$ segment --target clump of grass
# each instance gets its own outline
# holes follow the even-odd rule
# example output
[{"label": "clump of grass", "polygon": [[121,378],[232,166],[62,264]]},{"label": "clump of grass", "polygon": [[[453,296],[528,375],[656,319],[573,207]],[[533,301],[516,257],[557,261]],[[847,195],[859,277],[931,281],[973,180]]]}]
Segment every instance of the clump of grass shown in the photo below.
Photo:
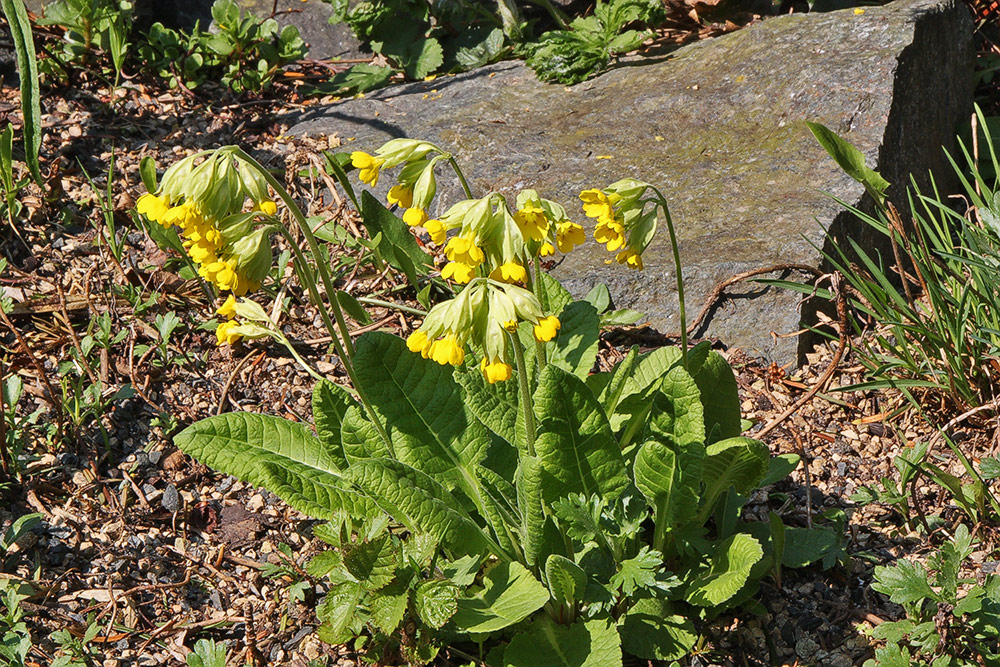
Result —
[{"label": "clump of grass", "polygon": [[[989,133],[974,152],[960,141],[961,160],[948,156],[962,187],[963,212],[956,209],[931,176],[930,193],[925,195],[913,180],[907,194],[910,216],[906,219],[884,195],[888,183],[876,172],[865,167],[861,153],[824,127],[813,125],[814,134],[847,173],[863,184],[876,202],[874,215],[840,202],[866,224],[887,239],[885,254],[853,239],[833,242],[825,257],[849,284],[857,337],[856,351],[871,380],[850,389],[899,389],[916,402],[916,395],[932,394],[951,406],[966,410],[996,401],[1000,368],[1000,186],[995,175],[1000,173],[1000,161]],[[798,290],[832,298],[832,293],[798,285]],[[976,110],[980,128],[988,126],[981,111]]]}]

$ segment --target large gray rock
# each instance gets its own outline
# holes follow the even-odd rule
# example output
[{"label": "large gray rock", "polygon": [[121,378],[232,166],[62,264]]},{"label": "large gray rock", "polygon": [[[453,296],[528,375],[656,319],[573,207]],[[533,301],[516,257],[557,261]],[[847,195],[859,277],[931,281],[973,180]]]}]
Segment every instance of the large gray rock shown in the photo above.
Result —
[{"label": "large gray rock", "polygon": [[[820,266],[826,232],[865,239],[860,226],[824,193],[856,205],[862,202],[863,188],[841,173],[814,140],[803,122],[820,121],[855,143],[892,183],[903,184],[908,173],[947,172],[942,147],[952,144],[956,127],[971,106],[971,21],[957,0],[900,0],[883,7],[773,18],[726,36],[690,45],[657,62],[633,62],[573,88],[542,84],[520,63],[503,63],[459,76],[403,86],[304,114],[290,132],[353,137],[347,148],[372,151],[390,136],[428,138],[457,153],[477,193],[496,190],[509,195],[529,186],[563,203],[582,220],[576,193],[629,176],[657,184],[669,200],[680,240],[689,312],[696,312],[715,283],[736,273],[771,264],[796,262]],[[607,282],[617,306],[643,310],[661,331],[678,329],[675,277],[665,229],[645,254],[646,271],[636,272],[606,262],[610,254],[592,241],[566,258],[553,272],[578,296],[598,281]],[[785,363],[796,358],[797,339],[772,337],[800,329],[799,296],[788,292],[745,285],[734,289],[699,333]],[[455,202],[460,193],[451,185],[443,193],[443,202]]]}]

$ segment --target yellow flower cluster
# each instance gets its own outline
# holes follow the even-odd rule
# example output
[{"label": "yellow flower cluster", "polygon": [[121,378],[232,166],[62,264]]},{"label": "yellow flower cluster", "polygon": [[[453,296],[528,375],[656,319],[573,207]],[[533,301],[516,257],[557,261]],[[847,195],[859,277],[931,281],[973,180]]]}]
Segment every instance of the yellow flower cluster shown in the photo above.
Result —
[{"label": "yellow flower cluster", "polygon": [[[351,152],[351,164],[358,169],[361,182],[376,185],[383,169],[404,165],[387,195],[387,202],[404,210],[402,218],[410,227],[423,226],[434,245],[443,246],[447,261],[441,272],[442,277],[460,284],[466,284],[478,276],[509,283],[526,283],[529,279],[527,266],[532,258],[552,256],[557,246],[564,254],[586,241],[583,227],[568,220],[565,210],[554,202],[540,198],[534,190],[524,190],[517,198],[517,211],[513,215],[502,195],[493,193],[481,199],[460,201],[439,218],[429,218],[428,209],[436,193],[435,164],[451,158],[431,143],[412,139],[393,139],[377,149],[374,155],[361,151]],[[458,229],[458,234],[449,239],[448,232]]]},{"label": "yellow flower cluster", "polygon": [[642,199],[650,185],[633,179],[623,179],[603,189],[592,189],[581,191],[580,197],[585,215],[597,220],[594,232],[594,240],[606,245],[609,252],[617,252],[616,261],[631,268],[639,270],[643,269],[642,254],[656,232],[657,218],[655,205],[648,212],[644,209],[649,201]]},{"label": "yellow flower cluster", "polygon": [[[175,226],[179,231],[185,251],[198,268],[199,275],[219,289],[240,296],[257,289],[271,264],[271,250],[265,230],[253,230],[255,220],[276,215],[278,206],[269,197],[267,186],[254,172],[238,161],[225,148],[211,153],[201,153],[176,163],[164,175],[159,193],[146,193],[137,200],[136,210],[149,220],[169,229]],[[243,212],[247,199],[252,203],[252,211]]]},{"label": "yellow flower cluster", "polygon": [[405,165],[398,176],[396,185],[390,188],[387,198],[388,203],[404,209],[403,220],[410,226],[423,225],[429,218],[427,210],[436,193],[435,165],[446,157],[437,147],[428,142],[410,139],[394,139],[383,145],[372,155],[362,151],[355,151],[350,154],[352,165],[359,170],[359,180],[372,186],[377,185],[382,170],[392,168],[401,164]]},{"label": "yellow flower cluster", "polygon": [[552,341],[561,325],[557,317],[544,315],[540,304],[534,294],[519,286],[480,277],[473,279],[457,297],[434,306],[418,329],[407,338],[407,345],[410,350],[443,365],[460,366],[465,360],[465,344],[474,344],[485,352],[479,368],[489,383],[509,380],[512,375],[512,366],[505,360],[509,359],[507,332],[515,332],[522,321],[531,322],[536,340],[543,342]]}]

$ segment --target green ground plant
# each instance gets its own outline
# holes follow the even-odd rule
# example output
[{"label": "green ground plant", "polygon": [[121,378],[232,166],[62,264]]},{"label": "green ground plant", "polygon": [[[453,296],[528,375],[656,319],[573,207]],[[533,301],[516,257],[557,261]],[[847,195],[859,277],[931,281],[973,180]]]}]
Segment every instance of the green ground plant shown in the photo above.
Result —
[{"label": "green ground plant", "polygon": [[[735,379],[726,361],[707,345],[667,347],[642,354],[634,347],[612,371],[593,373],[606,290],[596,290],[579,302],[541,269],[538,258],[583,243],[583,227],[571,222],[562,206],[525,190],[513,208],[499,193],[473,199],[452,155],[427,142],[398,138],[371,155],[356,150],[349,160],[362,182],[374,185],[384,170],[401,167],[388,201],[404,211],[400,220],[369,194],[349,192],[367,219],[373,212],[397,262],[407,255],[399,231],[419,226],[449,259],[440,274],[452,284],[454,294],[433,306],[407,340],[382,332],[365,333],[355,343],[347,332],[343,305],[312,227],[276,178],[238,148],[229,147],[192,157],[167,169],[157,190],[140,198],[137,209],[153,223],[180,227],[185,249],[226,297],[217,334],[222,345],[244,338],[274,337],[275,326],[260,304],[233,296],[260,288],[271,258],[270,234],[288,235],[303,286],[326,324],[351,386],[320,379],[312,394],[315,427],[264,414],[232,413],[197,421],[175,437],[176,445],[203,463],[268,489],[310,516],[329,520],[316,534],[337,548],[314,558],[307,572],[328,579],[330,591],[317,609],[324,641],[350,644],[371,659],[426,664],[444,649],[494,665],[574,665],[621,665],[625,653],[652,660],[676,660],[690,652],[698,637],[695,620],[716,616],[751,599],[762,577],[837,555],[839,542],[831,529],[787,527],[776,513],[768,523],[745,523],[740,514],[752,491],[785,477],[799,463],[796,455],[773,458],[761,442],[744,436]],[[663,221],[670,235],[682,294],[683,284],[670,212],[660,192],[647,183],[624,179],[605,188],[581,192],[584,214],[598,219],[594,236],[630,268],[642,269],[642,253]],[[435,166],[452,165],[469,196],[435,220],[427,214],[436,191]],[[272,190],[305,243],[295,243],[271,200]]]},{"label": "green ground plant", "polygon": [[260,92],[270,87],[284,66],[301,58],[307,53],[297,28],[290,26],[281,27],[274,19],[262,19],[250,11],[242,12],[233,0],[216,0],[212,7],[215,31],[208,31],[197,26],[191,31],[174,30],[155,22],[144,35],[133,30],[132,3],[121,0],[58,0],[46,8],[46,14],[39,24],[64,30],[61,50],[52,54],[56,61],[45,65],[45,75],[60,81],[75,66],[97,67],[101,71],[113,72],[115,87],[125,67],[153,73],[172,87],[196,88],[207,81],[218,81],[234,92]]},{"label": "green ground plant", "polygon": [[650,31],[626,28],[655,25],[664,16],[660,0],[598,0],[590,16],[576,18],[571,22],[547,0],[532,2],[545,10],[557,28],[533,37],[535,21],[525,21],[521,8],[511,0],[498,1],[495,13],[476,2],[425,3],[414,0],[372,0],[349,6],[346,0],[328,0],[336,7],[330,22],[345,22],[360,39],[391,62],[387,67],[361,63],[337,75],[330,82],[317,87],[320,92],[362,92],[385,85],[395,73],[400,72],[408,79],[420,79],[432,74],[473,69],[514,53],[523,55],[542,80],[569,84],[578,83],[603,71],[616,56],[636,49],[651,35]]},{"label": "green ground plant", "polygon": [[[913,219],[906,221],[884,194],[889,185],[878,173],[865,166],[862,153],[822,125],[810,124],[815,136],[846,172],[864,185],[875,205],[874,216],[840,202],[886,241],[893,255],[889,259],[851,239],[833,245],[826,258],[849,284],[856,315],[853,320],[859,343],[855,348],[872,381],[852,386],[850,390],[896,388],[903,391],[918,408],[920,404],[914,395],[934,394],[957,408],[977,407],[992,402],[996,396],[996,378],[1000,364],[1000,292],[996,288],[996,267],[1000,265],[1000,206],[995,178],[983,178],[978,161],[962,143],[963,164],[951,160],[971,210],[967,216],[953,209],[932,181],[932,194],[926,195],[913,183],[908,200]],[[995,169],[998,160],[992,139],[987,134],[981,144],[988,151],[981,161]],[[814,287],[771,281],[810,294]],[[828,289],[814,292],[821,297],[834,298]],[[981,127],[987,125],[980,111]]]},{"label": "green ground plant", "polygon": [[875,658],[865,662],[865,667],[969,667],[1000,664],[1000,576],[988,573],[981,582],[974,577],[961,577],[962,570],[970,565],[967,560],[973,551],[973,542],[968,528],[961,524],[955,531],[953,537],[932,554],[925,565],[903,560],[892,566],[875,568],[875,581],[873,589],[888,596],[891,601],[903,606],[906,616],[902,620],[880,624],[870,632],[874,638],[886,641],[886,646],[876,650]]},{"label": "green ground plant", "polygon": [[208,639],[200,639],[195,643],[193,651],[186,658],[187,667],[226,667],[227,647],[225,643],[221,643],[217,644],[214,640]]},{"label": "green ground plant", "polygon": [[593,15],[574,19],[567,30],[554,30],[542,34],[536,42],[527,46],[528,57],[526,61],[541,80],[566,84],[578,83],[604,71],[616,56],[636,50],[652,34],[650,30],[626,29],[628,25],[654,25],[663,18],[663,5],[660,1],[638,0],[597,0]]},{"label": "green ground plant", "polygon": [[21,603],[32,595],[32,591],[27,584],[19,583],[9,579],[0,579],[0,602],[2,606],[0,610],[0,662],[11,667],[24,667],[32,646],[32,640],[28,627],[24,620],[25,613]]}]

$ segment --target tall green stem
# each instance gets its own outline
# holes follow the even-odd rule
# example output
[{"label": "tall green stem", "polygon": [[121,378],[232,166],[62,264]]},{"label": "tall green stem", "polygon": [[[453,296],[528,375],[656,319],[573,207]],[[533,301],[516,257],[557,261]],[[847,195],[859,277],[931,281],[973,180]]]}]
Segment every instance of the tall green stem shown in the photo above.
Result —
[{"label": "tall green stem", "polygon": [[[547,295],[542,288],[540,258],[536,256],[534,259],[534,279],[530,287],[541,305],[545,312],[549,312],[550,306]],[[544,368],[547,363],[546,351],[543,343],[535,340],[535,353],[539,371]],[[530,280],[531,275],[529,270],[528,275]]]},{"label": "tall green stem", "polygon": [[[260,164],[241,149],[235,148],[234,156],[244,161],[260,173],[285,204],[306,240],[323,284],[324,290],[331,307],[326,308],[302,250],[288,234],[288,230],[282,225],[286,238],[290,239],[289,244],[301,265],[301,274],[314,304],[319,310],[330,335],[337,353],[352,384],[355,388],[368,416],[391,453],[393,447],[385,428],[367,397],[365,390],[358,381],[353,365],[352,357],[354,349],[342,310],[337,300],[329,267],[324,261],[319,245],[304,215],[285,188]],[[329,310],[333,311],[337,324],[336,328],[331,320]]]},{"label": "tall green stem", "polygon": [[534,417],[532,405],[532,393],[528,377],[523,347],[516,332],[508,334],[514,351],[517,368],[520,393],[520,399],[525,425],[528,455],[535,456],[535,444],[536,434]]},{"label": "tall green stem", "polygon": [[468,199],[472,199],[474,198],[470,187],[462,171],[454,157],[449,154],[448,156],[448,160],[459,180]]},{"label": "tall green stem", "polygon": [[658,189],[652,187],[658,198],[658,203],[664,213],[672,250],[675,267],[679,308],[680,330],[682,362],[686,370],[688,366],[687,354],[688,350],[688,338],[684,292],[684,283],[678,243],[671,215],[665,198]]}]

